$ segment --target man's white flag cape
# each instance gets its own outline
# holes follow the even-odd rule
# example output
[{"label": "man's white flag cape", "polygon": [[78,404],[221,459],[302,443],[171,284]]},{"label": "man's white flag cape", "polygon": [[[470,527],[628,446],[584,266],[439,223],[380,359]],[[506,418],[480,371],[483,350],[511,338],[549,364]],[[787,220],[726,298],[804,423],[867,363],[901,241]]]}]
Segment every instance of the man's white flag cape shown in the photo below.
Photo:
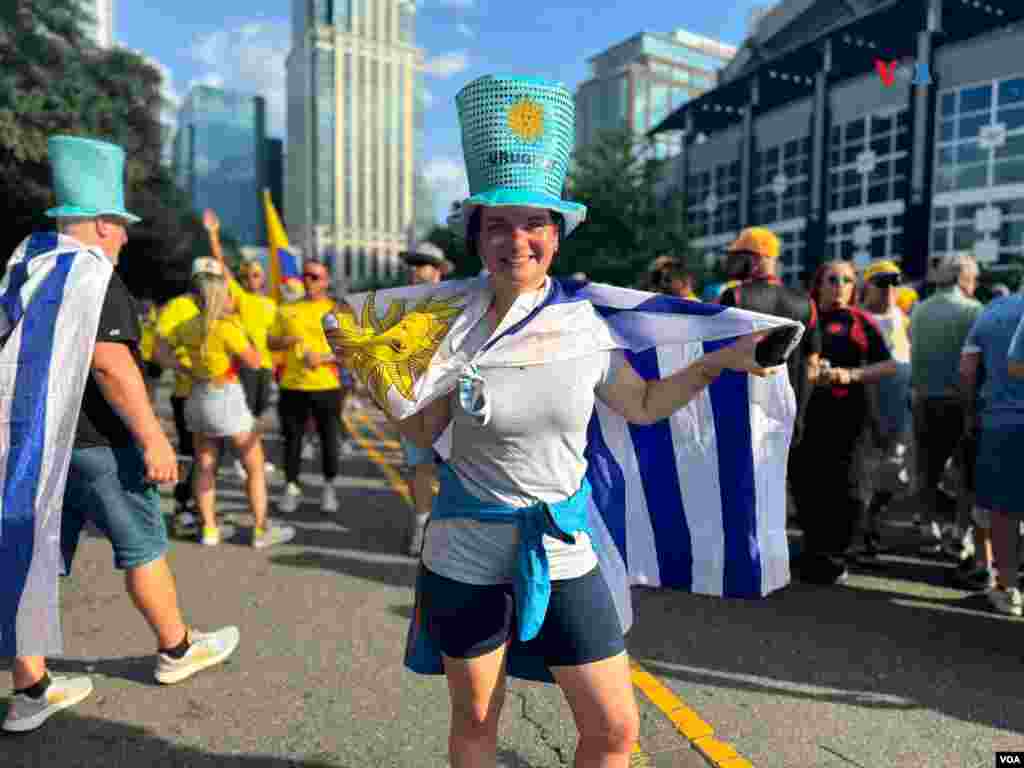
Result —
[{"label": "man's white flag cape", "polygon": [[58,578],[63,566],[60,545],[61,509],[76,429],[103,303],[113,266],[103,254],[56,233],[38,233],[27,238],[13,253],[0,287],[0,489],[0,657],[59,654],[62,650],[58,600]]},{"label": "man's white flag cape", "polygon": [[[610,583],[629,583],[675,588],[724,597],[761,597],[789,583],[789,564],[786,531],[786,466],[796,410],[795,397],[784,368],[766,378],[728,371],[672,417],[650,426],[631,425],[598,400],[588,430],[588,478],[593,489],[591,521],[602,566]],[[487,277],[347,295],[352,317],[340,316],[346,337],[352,340],[351,367],[400,420],[454,389],[459,374],[470,362],[480,367],[520,366],[569,359],[599,350],[624,349],[631,365],[646,379],[665,378],[705,354],[751,332],[794,325],[802,330],[801,324],[778,317],[599,284],[551,280],[547,297],[527,318],[506,320],[472,359],[461,350],[463,340],[488,309],[492,295]],[[617,590],[616,599],[625,628],[629,626],[628,590]],[[435,447],[447,457],[446,433]]]}]

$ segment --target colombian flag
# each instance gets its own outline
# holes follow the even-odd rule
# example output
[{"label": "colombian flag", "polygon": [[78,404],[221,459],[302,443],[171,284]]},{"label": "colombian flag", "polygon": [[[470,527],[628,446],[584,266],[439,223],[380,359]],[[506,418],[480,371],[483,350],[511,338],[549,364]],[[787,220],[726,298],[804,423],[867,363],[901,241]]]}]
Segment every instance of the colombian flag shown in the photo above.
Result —
[{"label": "colombian flag", "polygon": [[300,264],[296,256],[291,250],[287,235],[277,213],[272,201],[269,190],[264,189],[263,193],[268,241],[268,265],[269,269],[271,297],[277,302],[281,301],[281,289],[287,279],[301,280]]}]

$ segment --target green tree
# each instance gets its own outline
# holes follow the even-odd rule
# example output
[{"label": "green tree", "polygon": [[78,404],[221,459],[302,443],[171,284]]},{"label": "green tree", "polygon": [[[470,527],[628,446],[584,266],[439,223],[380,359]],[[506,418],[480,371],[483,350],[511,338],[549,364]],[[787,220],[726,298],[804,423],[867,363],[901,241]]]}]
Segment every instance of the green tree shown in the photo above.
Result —
[{"label": "green tree", "polygon": [[604,134],[595,142],[578,150],[566,184],[568,197],[587,206],[587,220],[562,244],[554,270],[561,275],[584,271],[592,280],[621,285],[633,285],[652,260],[661,255],[668,254],[683,258],[693,267],[697,267],[688,251],[686,233],[683,227],[682,195],[671,192],[659,193],[659,185],[669,171],[669,160],[655,158],[653,144],[645,138],[635,136],[627,131],[612,131]]},{"label": "green tree", "polygon": [[[13,13],[0,18],[0,192],[7,224],[0,246],[0,260],[4,263],[15,247],[31,231],[54,227],[42,213],[55,203],[47,154],[47,139],[54,134],[71,134],[101,139],[121,145],[126,151],[126,205],[144,220],[131,228],[119,270],[135,295],[164,299],[181,289],[187,280],[189,263],[198,249],[207,248],[203,228],[161,163],[161,132],[158,117],[162,104],[160,73],[140,56],[124,49],[101,50],[79,31],[89,17],[78,0],[19,0]],[[237,256],[237,244],[226,243],[229,253]]]}]

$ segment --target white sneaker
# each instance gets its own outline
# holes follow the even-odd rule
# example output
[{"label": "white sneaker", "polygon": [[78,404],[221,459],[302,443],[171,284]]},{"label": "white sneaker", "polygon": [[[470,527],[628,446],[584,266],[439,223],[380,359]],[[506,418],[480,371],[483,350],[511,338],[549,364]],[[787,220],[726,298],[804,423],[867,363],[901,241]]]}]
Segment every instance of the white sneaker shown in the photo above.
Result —
[{"label": "white sneaker", "polygon": [[302,492],[299,486],[295,483],[289,482],[286,487],[283,495],[278,503],[278,507],[281,512],[288,513],[292,513],[296,511],[300,503]]},{"label": "white sneaker", "polygon": [[339,505],[335,489],[332,482],[329,482],[324,485],[321,502],[322,511],[325,513],[337,513]]},{"label": "white sneaker", "polygon": [[163,684],[171,684],[183,681],[197,672],[223,662],[236,650],[240,639],[238,627],[230,626],[210,633],[203,633],[189,630],[191,646],[186,654],[180,659],[175,659],[168,655],[161,653],[157,654],[156,680]]},{"label": "white sneaker", "polygon": [[986,593],[991,604],[996,611],[1003,614],[1012,616],[1021,617],[1024,613],[1024,600],[1018,588],[1005,589],[997,588]]},{"label": "white sneaker", "polygon": [[262,531],[254,528],[252,547],[259,549],[266,548],[289,542],[294,538],[296,531],[294,527],[271,524]]},{"label": "white sneaker", "polygon": [[218,546],[221,542],[221,532],[219,527],[213,528],[206,528],[204,525],[201,540],[202,546]]},{"label": "white sneaker", "polygon": [[70,678],[53,676],[44,694],[38,699],[34,699],[23,693],[12,696],[6,718],[1,728],[8,732],[25,732],[32,731],[42,726],[47,719],[57,712],[72,707],[89,696],[94,689],[89,677],[78,677]]}]

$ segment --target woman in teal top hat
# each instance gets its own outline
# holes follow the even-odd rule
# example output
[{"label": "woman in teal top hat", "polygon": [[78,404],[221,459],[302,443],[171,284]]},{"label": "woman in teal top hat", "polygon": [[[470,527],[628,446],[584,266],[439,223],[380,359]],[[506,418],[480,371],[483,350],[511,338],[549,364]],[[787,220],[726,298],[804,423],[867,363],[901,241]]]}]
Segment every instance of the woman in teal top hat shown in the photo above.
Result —
[{"label": "woman in teal top hat", "polygon": [[[495,765],[498,723],[507,674],[556,682],[567,695],[579,733],[576,766],[627,766],[639,725],[620,619],[590,538],[586,512],[590,495],[584,456],[588,425],[597,397],[632,423],[653,423],[681,408],[726,368],[764,374],[753,358],[758,334],[705,356],[676,375],[646,383],[619,353],[605,349],[524,367],[482,367],[462,378],[456,391],[398,424],[404,436],[426,449],[451,425],[451,454],[440,470],[441,487],[425,537],[414,621],[406,661],[414,671],[446,674],[451,698],[450,758],[454,768]],[[560,243],[585,219],[586,207],[560,198],[575,134],[573,96],[560,84],[514,76],[485,76],[470,83],[457,96],[471,195],[462,205],[458,219],[470,252],[478,254],[489,276],[490,309],[460,343],[471,357],[490,342],[499,328],[526,326],[555,287],[548,275]],[[538,660],[541,671],[517,665],[517,659]]]}]

